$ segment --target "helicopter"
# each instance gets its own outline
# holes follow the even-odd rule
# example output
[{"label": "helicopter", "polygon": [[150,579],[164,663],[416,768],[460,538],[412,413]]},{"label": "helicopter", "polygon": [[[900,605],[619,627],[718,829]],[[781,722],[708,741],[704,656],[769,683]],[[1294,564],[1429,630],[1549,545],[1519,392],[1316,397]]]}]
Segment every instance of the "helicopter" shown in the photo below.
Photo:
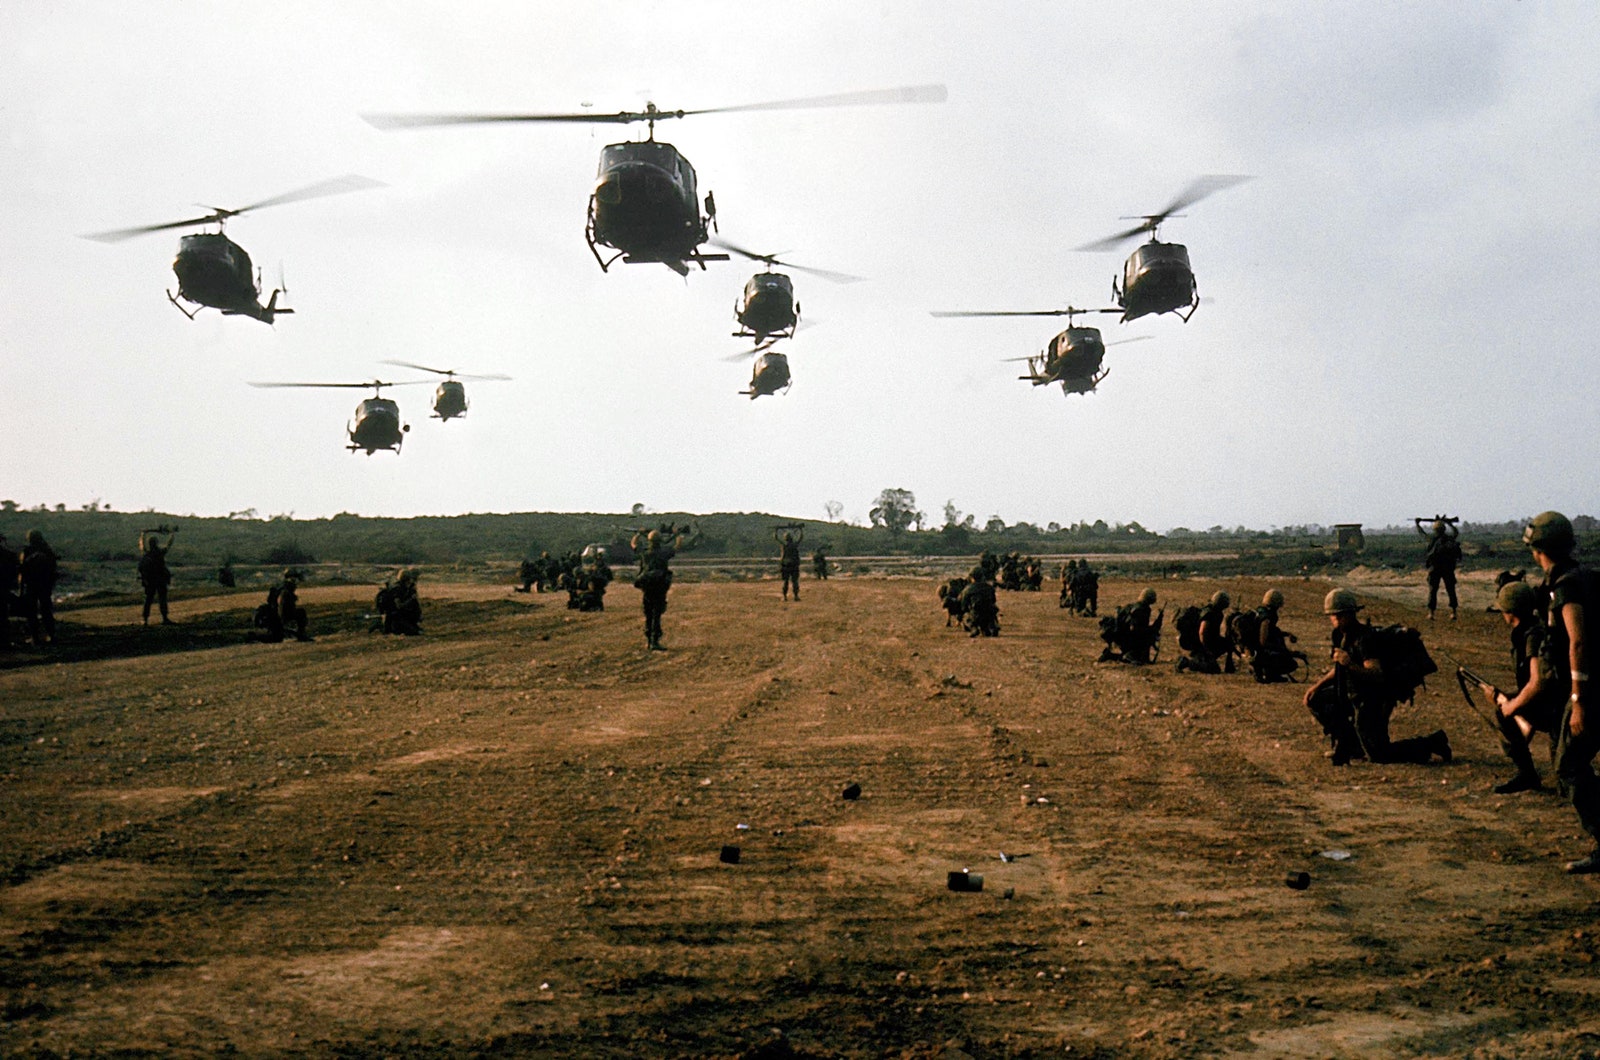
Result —
[{"label": "helicopter", "polygon": [[735,318],[743,330],[733,333],[735,337],[750,337],[761,343],[772,336],[792,338],[799,321],[800,307],[794,296],[793,284],[789,276],[772,270],[776,266],[802,271],[836,283],[850,283],[862,281],[862,277],[779,261],[776,255],[756,253],[713,236],[710,242],[721,248],[766,265],[767,271],[753,275],[746,284],[740,302],[735,305]]},{"label": "helicopter", "polygon": [[434,418],[444,421],[465,415],[469,406],[461,380],[480,381],[508,381],[512,377],[501,374],[477,375],[459,374],[453,370],[443,370],[399,360],[386,360],[381,363],[442,375],[447,377],[439,383],[435,391],[433,407]]},{"label": "helicopter", "polygon": [[691,263],[704,270],[707,262],[730,260],[728,255],[701,251],[717,221],[713,193],[705,193],[703,214],[695,170],[686,157],[671,144],[654,140],[656,122],[702,114],[890,103],[943,102],[947,92],[941,84],[839,94],[697,110],[662,110],[650,101],[643,112],[519,114],[367,114],[362,117],[375,128],[386,129],[503,123],[648,123],[648,139],[606,145],[602,148],[595,186],[589,198],[585,234],[591,252],[604,272],[619,259],[627,264],[659,263],[686,277]]},{"label": "helicopter", "polygon": [[375,380],[370,382],[351,383],[259,382],[251,382],[250,386],[260,388],[374,388],[374,395],[362,400],[356,408],[354,421],[346,427],[350,444],[346,447],[352,452],[364,450],[369,457],[378,449],[391,450],[398,454],[405,435],[410,429],[410,425],[402,425],[397,403],[381,395],[382,388],[387,387],[424,384],[423,380],[392,382]]},{"label": "helicopter", "polygon": [[[183,220],[92,234],[83,237],[105,243],[118,242],[146,233],[171,229],[217,224],[217,231],[182,235],[173,268],[178,280],[179,293],[165,292],[173,305],[192,321],[201,308],[215,308],[225,315],[245,315],[271,325],[276,315],[293,313],[293,309],[277,306],[277,298],[284,290],[282,284],[272,292],[265,306],[261,304],[259,272],[253,269],[248,253],[224,234],[223,229],[229,219],[260,208],[383,186],[382,182],[352,174],[314,184],[234,209],[209,207],[211,214]],[[178,299],[194,304],[195,310],[186,309]]]},{"label": "helicopter", "polygon": [[787,390],[792,383],[786,355],[771,349],[777,339],[768,339],[753,348],[722,359],[733,363],[755,355],[750,388],[738,392],[753,399],[757,397],[771,395]]},{"label": "helicopter", "polygon": [[1151,336],[1139,336],[1106,343],[1098,328],[1073,325],[1074,316],[1095,313],[1120,313],[1119,308],[1085,309],[1069,306],[1063,309],[1034,311],[935,311],[930,314],[936,317],[1052,316],[1067,316],[1068,326],[1050,340],[1047,348],[1038,355],[1022,358],[1008,358],[1007,361],[1028,361],[1028,374],[1018,377],[1037,386],[1059,382],[1064,394],[1091,393],[1110,373],[1101,367],[1107,347],[1147,339]]},{"label": "helicopter", "polygon": [[1154,214],[1123,218],[1141,220],[1140,224],[1101,240],[1073,248],[1078,251],[1108,251],[1145,232],[1150,232],[1150,240],[1136,248],[1126,261],[1121,286],[1113,279],[1113,299],[1122,310],[1122,323],[1145,315],[1172,312],[1186,323],[1199,305],[1198,291],[1186,246],[1157,240],[1159,225],[1181,210],[1212,194],[1251,179],[1242,175],[1208,175],[1196,179],[1162,210]]}]

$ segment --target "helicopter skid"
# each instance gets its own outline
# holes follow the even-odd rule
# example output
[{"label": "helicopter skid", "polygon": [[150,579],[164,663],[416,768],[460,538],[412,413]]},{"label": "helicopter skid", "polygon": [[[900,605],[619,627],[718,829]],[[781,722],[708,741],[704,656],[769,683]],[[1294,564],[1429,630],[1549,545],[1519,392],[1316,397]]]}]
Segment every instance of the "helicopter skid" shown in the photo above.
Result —
[{"label": "helicopter skid", "polygon": [[165,291],[166,295],[171,303],[190,320],[194,320],[199,310],[191,312],[184,308],[170,291]]}]

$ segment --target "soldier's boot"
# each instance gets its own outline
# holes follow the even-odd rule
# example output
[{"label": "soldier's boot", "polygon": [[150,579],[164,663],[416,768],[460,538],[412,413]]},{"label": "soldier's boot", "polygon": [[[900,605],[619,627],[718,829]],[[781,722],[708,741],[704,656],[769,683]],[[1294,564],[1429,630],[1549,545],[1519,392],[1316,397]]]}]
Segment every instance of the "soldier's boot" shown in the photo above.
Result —
[{"label": "soldier's boot", "polygon": [[1454,622],[1458,620],[1458,609],[1455,607],[1450,607],[1450,621]]},{"label": "soldier's boot", "polygon": [[1431,754],[1437,755],[1443,764],[1449,764],[1453,758],[1453,753],[1446,734],[1443,730],[1437,730],[1426,738],[1428,742],[1428,748]]},{"label": "soldier's boot", "polygon": [[1566,872],[1570,874],[1587,874],[1600,873],[1600,846],[1595,851],[1583,858],[1566,863],[1564,867]]},{"label": "soldier's boot", "polygon": [[1542,790],[1542,781],[1528,741],[1523,736],[1514,719],[1496,711],[1496,719],[1501,735],[1502,749],[1517,769],[1516,776],[1502,783],[1494,786],[1493,791],[1499,794],[1509,794],[1524,791]]},{"label": "soldier's boot", "polygon": [[1428,612],[1428,621],[1433,622],[1436,616],[1435,613],[1435,609],[1430,608]]}]

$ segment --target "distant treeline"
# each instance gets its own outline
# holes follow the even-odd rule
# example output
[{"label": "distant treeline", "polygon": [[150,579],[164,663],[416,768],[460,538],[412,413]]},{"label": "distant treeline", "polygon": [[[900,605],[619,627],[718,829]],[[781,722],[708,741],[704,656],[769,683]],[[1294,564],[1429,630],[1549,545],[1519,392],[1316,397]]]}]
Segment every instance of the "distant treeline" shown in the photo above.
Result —
[{"label": "distant treeline", "polygon": [[[535,513],[379,518],[342,514],[326,519],[202,517],[95,510],[24,510],[11,507],[0,512],[0,530],[16,549],[29,529],[38,528],[67,563],[136,563],[139,532],[164,525],[180,527],[173,565],[282,565],[340,563],[388,566],[514,563],[546,551],[556,555],[593,544],[606,546],[614,561],[629,561],[632,531],[662,524],[693,525],[700,533],[696,556],[746,558],[774,555],[773,528],[794,522],[804,526],[806,554],[820,546],[835,556],[897,555],[922,556],[1018,551],[1029,554],[1106,553],[1121,555],[1218,552],[1256,559],[1286,570],[1367,564],[1405,567],[1419,564],[1422,542],[1410,526],[1367,529],[1362,553],[1337,553],[1331,528],[1308,526],[1262,531],[1216,527],[1201,531],[1178,529],[1160,536],[1136,524],[1079,523],[1068,527],[1004,524],[993,518],[985,527],[952,523],[939,528],[895,530],[758,513],[651,514]],[[1527,553],[1520,542],[1521,523],[1462,523],[1462,538],[1468,565],[1526,565]],[[1582,515],[1573,520],[1585,539],[1596,537],[1595,519]]]}]

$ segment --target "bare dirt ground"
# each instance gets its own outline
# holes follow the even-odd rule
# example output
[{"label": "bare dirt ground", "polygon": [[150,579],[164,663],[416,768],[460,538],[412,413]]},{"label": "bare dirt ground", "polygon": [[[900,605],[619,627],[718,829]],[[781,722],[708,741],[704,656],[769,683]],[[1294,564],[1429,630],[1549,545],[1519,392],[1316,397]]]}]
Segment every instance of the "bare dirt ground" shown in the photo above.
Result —
[{"label": "bare dirt ground", "polygon": [[[244,644],[254,596],[183,601],[177,627],[137,629],[132,605],[67,612],[59,648],[0,657],[0,1052],[9,1055],[448,1055],[824,1057],[1590,1057],[1600,1055],[1600,885],[1562,874],[1561,860],[1585,852],[1572,811],[1552,794],[1492,795],[1490,785],[1510,774],[1493,732],[1467,712],[1446,672],[1395,719],[1397,736],[1446,727],[1457,754],[1450,766],[1332,766],[1296,687],[1173,673],[1170,641],[1152,668],[1099,664],[1095,622],[1059,611],[1053,594],[1002,594],[1004,635],[977,641],[947,629],[928,580],[855,578],[804,584],[804,601],[784,605],[775,582],[681,583],[672,590],[664,654],[645,652],[635,591],[619,580],[603,614],[569,613],[555,597],[423,582],[427,636],[397,639],[367,633],[370,588],[306,589],[316,643]],[[1425,623],[1418,575],[1354,576],[1376,619],[1421,625],[1432,647],[1503,676],[1505,633],[1481,583],[1470,586],[1460,623]],[[1325,658],[1324,582],[1287,582],[1286,626]],[[1199,602],[1220,585],[1253,604],[1270,582],[1198,580],[1160,584],[1163,604]],[[948,891],[948,871],[982,873],[981,892]],[[1102,601],[1131,599],[1140,583],[1108,582]]]}]

